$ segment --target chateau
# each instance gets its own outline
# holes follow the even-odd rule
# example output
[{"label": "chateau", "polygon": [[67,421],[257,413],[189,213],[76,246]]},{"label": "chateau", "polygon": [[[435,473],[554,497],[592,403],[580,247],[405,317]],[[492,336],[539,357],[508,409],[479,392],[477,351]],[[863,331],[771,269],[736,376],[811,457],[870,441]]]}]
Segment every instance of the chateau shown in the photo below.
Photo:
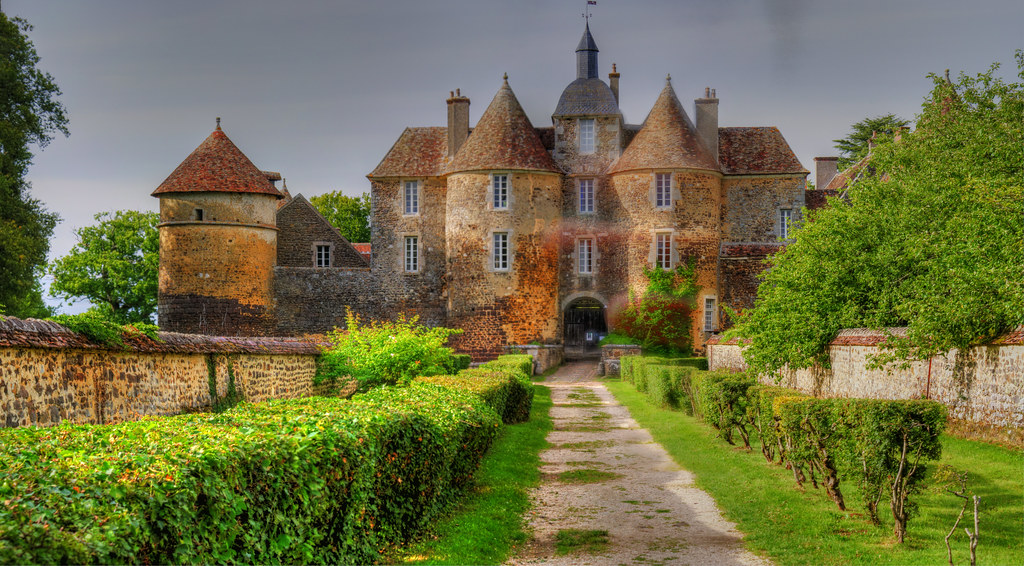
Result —
[{"label": "chateau", "polygon": [[698,349],[723,324],[722,304],[741,309],[752,305],[763,258],[780,248],[810,197],[805,188],[807,173],[776,127],[719,127],[719,101],[714,90],[705,88],[690,119],[669,78],[642,125],[626,124],[619,108],[619,74],[613,64],[607,83],[598,76],[598,48],[587,24],[576,50],[577,72],[554,106],[551,125],[533,126],[505,78],[475,127],[469,124],[469,98],[455,90],[447,100],[446,127],[407,127],[371,174],[372,238],[369,262],[303,199],[275,186],[281,175],[257,169],[219,127],[153,193],[161,201],[159,320],[165,330],[231,335],[294,335],[322,332],[343,324],[347,307],[367,318],[392,318],[400,313],[417,314],[425,324],[464,328],[453,345],[481,359],[495,355],[506,345],[538,341],[584,350],[609,331],[609,314],[646,286],[644,268],[673,268],[681,262],[695,261],[699,291],[691,334]]}]

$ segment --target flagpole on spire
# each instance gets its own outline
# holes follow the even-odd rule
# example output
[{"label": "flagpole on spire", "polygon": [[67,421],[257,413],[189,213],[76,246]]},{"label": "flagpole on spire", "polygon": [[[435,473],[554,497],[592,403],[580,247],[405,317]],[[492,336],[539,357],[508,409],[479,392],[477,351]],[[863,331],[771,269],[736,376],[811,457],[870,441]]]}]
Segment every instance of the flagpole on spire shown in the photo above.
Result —
[{"label": "flagpole on spire", "polygon": [[585,14],[581,14],[586,18],[587,24],[589,24],[590,10],[590,6],[597,6],[597,0],[586,0]]}]

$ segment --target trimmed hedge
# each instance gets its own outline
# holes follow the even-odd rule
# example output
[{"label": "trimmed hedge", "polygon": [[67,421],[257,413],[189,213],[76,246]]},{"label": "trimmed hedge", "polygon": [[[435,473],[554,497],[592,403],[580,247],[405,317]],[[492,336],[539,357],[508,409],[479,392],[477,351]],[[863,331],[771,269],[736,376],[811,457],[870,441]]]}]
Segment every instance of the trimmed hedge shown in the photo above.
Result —
[{"label": "trimmed hedge", "polygon": [[734,433],[739,433],[748,449],[750,433],[756,431],[766,461],[790,467],[798,484],[810,479],[815,488],[821,485],[841,510],[847,507],[841,489],[841,481],[856,481],[862,489],[864,506],[870,521],[878,522],[878,506],[882,497],[888,495],[898,541],[903,541],[907,522],[915,510],[910,496],[921,487],[928,460],[938,459],[941,453],[939,438],[946,425],[946,409],[940,402],[925,400],[817,399],[787,388],[757,384],[754,377],[741,373],[699,371],[680,366],[678,361],[646,356],[622,357],[622,377],[658,404],[686,409],[684,399],[690,399],[693,414],[718,430],[723,439],[732,444]]},{"label": "trimmed hedge", "polygon": [[[471,373],[444,386],[422,382],[406,388],[380,388],[351,399],[312,398],[240,405],[219,415],[192,414],[111,425],[64,425],[48,428],[19,428],[0,431],[0,497],[7,510],[0,517],[0,563],[278,563],[282,562],[369,563],[386,547],[411,536],[450,504],[469,481],[500,428],[500,417],[490,405],[497,400],[473,393],[482,378]],[[488,381],[522,384],[518,372],[490,368]],[[504,385],[504,390],[525,397],[524,387]],[[508,405],[510,414],[519,414],[521,399]]]}]

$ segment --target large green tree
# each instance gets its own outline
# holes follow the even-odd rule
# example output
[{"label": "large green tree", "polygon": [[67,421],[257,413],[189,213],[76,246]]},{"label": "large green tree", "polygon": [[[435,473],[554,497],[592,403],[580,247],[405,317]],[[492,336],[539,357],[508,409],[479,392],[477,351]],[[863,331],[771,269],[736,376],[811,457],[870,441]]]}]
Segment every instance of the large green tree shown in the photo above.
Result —
[{"label": "large green tree", "polygon": [[890,113],[885,115],[867,118],[856,123],[851,126],[851,132],[843,138],[833,140],[835,147],[840,153],[838,164],[840,171],[855,164],[868,154],[872,140],[876,135],[882,138],[895,134],[899,129],[908,125],[909,121]]},{"label": "large green tree", "polygon": [[335,191],[310,198],[310,202],[350,243],[370,242],[370,232],[369,219],[371,211],[370,195],[364,192],[361,196],[346,196],[339,191]]},{"label": "large green tree", "polygon": [[77,229],[78,242],[67,255],[54,261],[50,269],[54,279],[49,289],[52,295],[66,299],[87,299],[102,313],[119,323],[151,323],[157,306],[158,265],[159,259],[158,214],[127,210],[96,214],[97,225]]},{"label": "large green tree", "polygon": [[40,316],[48,313],[41,296],[39,277],[45,268],[50,238],[59,217],[45,209],[41,202],[30,197],[26,173],[33,157],[32,146],[45,147],[56,133],[68,134],[65,109],[58,99],[60,91],[52,76],[38,69],[39,58],[27,34],[32,28],[26,21],[0,13],[0,312],[18,316]]},{"label": "large green tree", "polygon": [[795,231],[793,243],[771,259],[753,309],[745,313],[738,331],[751,340],[746,360],[759,371],[772,373],[787,364],[794,369],[828,361],[827,346],[841,328],[906,326],[906,335],[892,337],[886,354],[876,360],[917,359],[982,343],[1024,322],[1024,52],[1016,52],[1019,82],[1005,82],[995,75],[996,67],[976,76],[961,75],[955,83],[933,75],[935,87],[925,101],[914,132],[876,147],[870,160],[875,173],[858,179],[848,190],[849,203],[833,199],[826,208],[811,212],[805,225]]}]

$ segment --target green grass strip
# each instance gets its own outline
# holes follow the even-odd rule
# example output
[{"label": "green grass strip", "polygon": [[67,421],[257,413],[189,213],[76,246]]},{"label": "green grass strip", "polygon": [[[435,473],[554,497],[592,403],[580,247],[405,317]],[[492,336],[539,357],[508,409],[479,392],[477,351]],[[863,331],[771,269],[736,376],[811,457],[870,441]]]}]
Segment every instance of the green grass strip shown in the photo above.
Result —
[{"label": "green grass strip", "polygon": [[530,505],[528,491],[540,483],[539,453],[547,447],[546,436],[553,426],[548,412],[552,405],[550,389],[540,386],[535,388],[530,420],[524,423],[505,426],[475,474],[475,487],[466,495],[453,513],[438,522],[431,532],[417,542],[404,549],[390,561],[397,563],[442,565],[481,564],[502,564],[510,555],[514,545],[523,543],[528,539],[524,516]]},{"label": "green grass strip", "polygon": [[[944,538],[952,526],[962,503],[929,479],[924,490],[911,498],[919,504],[920,513],[909,521],[907,540],[903,546],[894,543],[891,518],[885,498],[879,510],[884,524],[873,527],[861,512],[860,495],[852,481],[840,484],[851,511],[841,513],[820,490],[797,488],[789,470],[766,463],[757,448],[752,453],[732,447],[715,436],[713,429],[682,413],[654,407],[630,385],[617,380],[604,382],[615,396],[670,454],[678,464],[695,474],[697,485],[711,494],[729,520],[736,522],[749,548],[779,564],[893,564],[906,565],[947,563]],[[944,436],[941,464],[969,474],[968,488],[981,496],[980,540],[977,550],[978,564],[1024,564],[1024,453],[982,443]],[[955,564],[969,564],[968,542],[962,527],[974,525],[970,508],[951,542]]]}]

